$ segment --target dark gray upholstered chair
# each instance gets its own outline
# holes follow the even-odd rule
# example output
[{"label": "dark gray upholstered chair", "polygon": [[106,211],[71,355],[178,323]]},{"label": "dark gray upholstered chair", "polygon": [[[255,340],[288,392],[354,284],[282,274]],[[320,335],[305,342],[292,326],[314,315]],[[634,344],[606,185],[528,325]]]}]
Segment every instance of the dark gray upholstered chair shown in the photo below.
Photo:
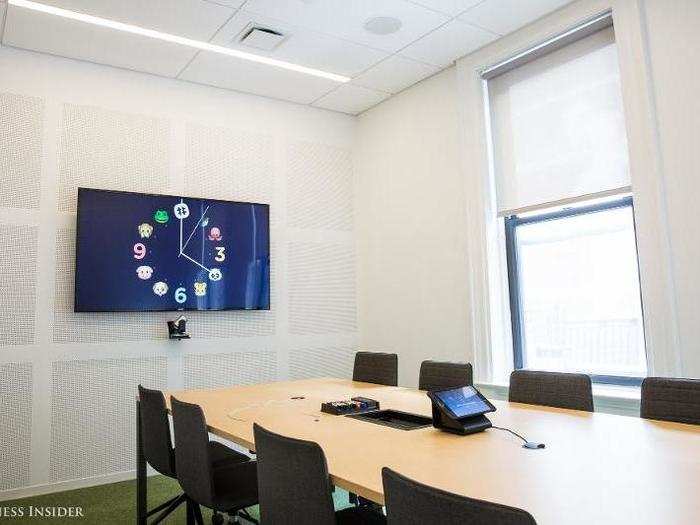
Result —
[{"label": "dark gray upholstered chair", "polygon": [[457,495],[419,483],[403,476],[384,466],[382,474],[388,525],[422,525],[428,523],[438,523],[442,525],[536,525],[535,519],[526,511],[516,508]]},{"label": "dark gray upholstered chair", "polygon": [[[170,433],[170,429],[164,395],[161,391],[148,389],[139,385],[139,414],[143,446],[143,453],[146,460],[157,472],[171,478],[176,479],[175,456]],[[160,522],[178,508],[182,503],[191,504],[184,492],[161,504],[147,512],[148,517],[160,513],[152,523],[155,524]]]},{"label": "dark gray upholstered chair", "polygon": [[421,363],[419,378],[419,390],[441,390],[473,385],[473,372],[471,363],[442,362],[430,360],[426,360]]},{"label": "dark gray upholstered chair", "polygon": [[642,382],[640,416],[643,418],[700,425],[700,379],[663,378],[657,377],[648,377]]},{"label": "dark gray upholstered chair", "polygon": [[322,449],[317,443],[290,438],[273,433],[254,423],[254,435],[258,466],[258,490],[261,522],[265,524],[286,525],[385,524],[385,517],[363,507],[352,507],[335,512],[332,497],[332,489],[325,456]]},{"label": "dark gray upholstered chair", "polygon": [[[213,510],[213,523],[223,523],[221,511],[234,516],[240,512],[249,520],[254,521],[244,509],[258,503],[257,486],[256,463],[247,456],[234,451],[221,443],[210,441],[203,412],[200,406],[180,401],[171,396],[171,403],[175,444],[175,454],[178,481],[190,500]],[[202,525],[202,518],[198,505],[195,509],[195,520]]]},{"label": "dark gray upholstered chair", "polygon": [[514,402],[594,412],[591,380],[587,374],[579,374],[522,370],[515,370],[510,375],[509,401]]},{"label": "dark gray upholstered chair", "polygon": [[353,381],[358,381],[391,386],[397,386],[398,382],[398,358],[397,354],[374,352],[363,352],[356,352],[354,363],[353,376]]}]

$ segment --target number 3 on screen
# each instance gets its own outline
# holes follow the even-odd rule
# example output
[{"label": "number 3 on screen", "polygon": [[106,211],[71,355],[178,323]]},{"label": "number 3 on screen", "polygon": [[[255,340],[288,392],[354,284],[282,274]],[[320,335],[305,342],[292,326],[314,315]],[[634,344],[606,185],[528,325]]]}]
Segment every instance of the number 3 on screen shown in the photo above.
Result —
[{"label": "number 3 on screen", "polygon": [[146,254],[146,248],[144,244],[142,243],[136,243],[133,247],[134,254],[134,258],[138,260],[140,260],[144,258]]},{"label": "number 3 on screen", "polygon": [[214,257],[217,262],[221,262],[225,260],[226,256],[225,255],[225,247],[221,246],[216,246],[215,249],[217,253],[218,254]]},{"label": "number 3 on screen", "polygon": [[174,293],[174,297],[177,303],[181,304],[186,302],[187,301],[186,288],[182,287],[178,287],[175,291]]}]

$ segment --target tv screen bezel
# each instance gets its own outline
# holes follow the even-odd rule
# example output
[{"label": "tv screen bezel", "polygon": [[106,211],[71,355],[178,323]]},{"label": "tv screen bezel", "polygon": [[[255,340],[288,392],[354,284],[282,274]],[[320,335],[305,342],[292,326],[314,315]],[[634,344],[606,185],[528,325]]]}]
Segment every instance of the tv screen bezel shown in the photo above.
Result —
[{"label": "tv screen bezel", "polygon": [[272,307],[272,285],[269,271],[268,276],[268,287],[269,299],[267,308],[244,308],[240,307],[220,308],[175,308],[168,307],[154,309],[150,308],[136,309],[77,309],[77,286],[80,243],[80,216],[81,212],[80,203],[80,196],[82,191],[91,191],[152,197],[160,197],[202,200],[230,204],[247,204],[264,207],[267,211],[268,222],[267,248],[270,270],[272,265],[271,252],[270,204],[245,201],[236,201],[230,200],[169,194],[165,194],[84,187],[78,187],[76,201],[75,265],[73,283],[73,313],[113,313],[182,312],[186,311],[195,312],[249,311],[270,311]]}]

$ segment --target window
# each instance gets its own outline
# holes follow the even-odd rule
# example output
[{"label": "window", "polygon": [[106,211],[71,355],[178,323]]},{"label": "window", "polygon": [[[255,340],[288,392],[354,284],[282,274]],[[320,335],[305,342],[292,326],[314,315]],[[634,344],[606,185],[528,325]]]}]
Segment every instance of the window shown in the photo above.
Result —
[{"label": "window", "polygon": [[594,381],[636,385],[646,374],[646,360],[632,201],[631,197],[600,204],[566,209],[556,212],[507,217],[505,221],[515,368],[523,368],[590,373]]},{"label": "window", "polygon": [[509,300],[514,367],[588,373],[594,381],[627,384],[639,383],[647,370],[629,162],[617,49],[611,13],[603,13],[579,26],[483,71],[490,136],[489,150],[495,199],[495,213],[504,223],[506,271],[501,286]]}]

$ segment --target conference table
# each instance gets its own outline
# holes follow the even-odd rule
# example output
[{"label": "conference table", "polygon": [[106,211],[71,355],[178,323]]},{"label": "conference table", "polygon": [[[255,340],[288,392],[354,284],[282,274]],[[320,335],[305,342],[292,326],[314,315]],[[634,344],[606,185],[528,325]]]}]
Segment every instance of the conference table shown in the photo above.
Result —
[{"label": "conference table", "polygon": [[[498,410],[487,415],[494,425],[510,428],[532,441],[546,443],[545,449],[531,450],[522,448],[520,439],[498,428],[463,437],[428,427],[411,430],[396,429],[348,417],[320,413],[321,402],[341,400],[360,395],[380,401],[380,408],[431,416],[431,402],[424,391],[330,378],[320,378],[206,390],[177,391],[166,394],[203,407],[210,433],[254,451],[253,422],[279,434],[317,442],[325,452],[332,484],[380,504],[384,503],[381,470],[385,465],[414,480],[457,494],[522,508],[530,512],[540,525],[579,524],[700,524],[700,427],[599,413],[592,413],[492,400]],[[141,485],[145,487],[145,465],[141,457],[139,467],[142,474]]]}]

